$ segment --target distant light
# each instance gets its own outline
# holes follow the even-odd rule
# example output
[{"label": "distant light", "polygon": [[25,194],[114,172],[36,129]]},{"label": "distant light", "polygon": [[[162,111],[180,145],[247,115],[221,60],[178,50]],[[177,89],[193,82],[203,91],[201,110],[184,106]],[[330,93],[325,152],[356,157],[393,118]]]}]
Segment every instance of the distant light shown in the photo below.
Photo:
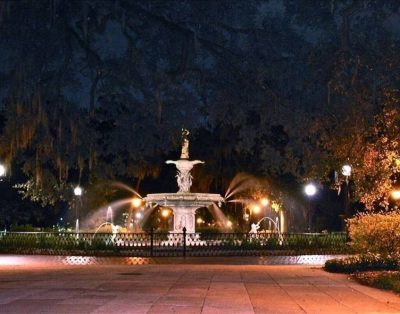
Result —
[{"label": "distant light", "polygon": [[136,212],[135,217],[137,219],[141,219],[142,218],[142,214],[140,212]]},{"label": "distant light", "polygon": [[395,190],[391,192],[391,194],[394,200],[399,200],[400,198],[400,190]]},{"label": "distant light", "polygon": [[232,227],[233,224],[232,223],[229,219],[227,222],[228,223],[226,223],[229,228]]},{"label": "distant light", "polygon": [[162,217],[167,218],[169,216],[170,212],[168,209],[163,209],[161,213]]},{"label": "distant light", "polygon": [[198,217],[196,221],[199,225],[200,224],[204,222],[202,218],[200,217]]},{"label": "distant light", "polygon": [[261,201],[261,205],[265,207],[266,206],[269,204],[269,200],[266,198],[262,198]]},{"label": "distant light", "polygon": [[77,196],[81,196],[83,191],[81,187],[78,186],[74,188],[74,195]]},{"label": "distant light", "polygon": [[254,211],[252,212],[256,214],[260,213],[261,209],[259,205],[255,204],[257,205],[254,205],[252,209]]},{"label": "distant light", "polygon": [[6,175],[6,167],[4,165],[0,164],[0,177],[2,177]]},{"label": "distant light", "polygon": [[352,167],[350,165],[346,164],[344,166],[343,164],[341,171],[342,171],[342,175],[346,176],[350,176],[352,171]]},{"label": "distant light", "polygon": [[315,185],[310,183],[306,185],[304,190],[306,195],[308,196],[312,196],[316,194],[317,189],[316,189]]},{"label": "distant light", "polygon": [[136,208],[140,207],[142,203],[142,200],[138,198],[133,198],[132,201],[132,205]]}]

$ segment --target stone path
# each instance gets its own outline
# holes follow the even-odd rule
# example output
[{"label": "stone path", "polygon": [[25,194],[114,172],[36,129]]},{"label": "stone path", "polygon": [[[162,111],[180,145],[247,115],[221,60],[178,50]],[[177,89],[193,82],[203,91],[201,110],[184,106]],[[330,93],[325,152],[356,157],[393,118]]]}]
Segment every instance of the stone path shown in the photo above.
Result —
[{"label": "stone path", "polygon": [[347,276],[327,273],[315,266],[236,265],[179,264],[119,265],[94,265],[80,266],[45,264],[13,266],[4,263],[0,267],[0,313],[231,313],[394,313],[400,313],[400,298],[392,293],[363,286],[349,280]]}]

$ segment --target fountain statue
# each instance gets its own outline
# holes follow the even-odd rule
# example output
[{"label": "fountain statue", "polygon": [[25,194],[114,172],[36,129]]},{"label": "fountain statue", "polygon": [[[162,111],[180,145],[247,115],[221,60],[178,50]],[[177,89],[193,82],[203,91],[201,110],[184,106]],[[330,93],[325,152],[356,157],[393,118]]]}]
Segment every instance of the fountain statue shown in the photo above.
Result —
[{"label": "fountain statue", "polygon": [[204,161],[197,160],[189,161],[189,141],[188,139],[189,131],[185,129],[182,129],[182,147],[180,159],[175,161],[170,160],[166,161],[166,164],[175,164],[177,170],[177,174],[176,176],[179,189],[178,193],[186,193],[190,192],[190,188],[192,184],[192,177],[190,173],[194,165],[202,163],[203,165]]},{"label": "fountain statue", "polygon": [[274,232],[279,235],[278,236],[279,244],[282,245],[283,241],[284,241],[282,233],[280,230],[279,223],[279,219],[280,218],[276,217],[275,221],[271,218],[267,216],[266,216],[262,218],[256,223],[252,223],[251,225],[251,229],[249,232],[249,234],[253,237],[257,237],[261,224],[261,222],[265,220],[269,221],[273,224],[274,228]]},{"label": "fountain statue", "polygon": [[166,161],[167,164],[175,164],[177,171],[177,184],[179,189],[177,193],[165,193],[149,194],[143,199],[150,207],[154,204],[172,209],[174,216],[174,224],[172,233],[181,233],[185,227],[187,233],[195,233],[195,213],[198,208],[207,207],[215,203],[220,203],[224,201],[224,199],[220,194],[200,193],[194,193],[190,192],[193,177],[190,172],[196,164],[202,164],[205,162],[198,160],[189,160],[189,131],[185,129],[182,129],[182,146],[180,159],[175,161],[171,160]]}]

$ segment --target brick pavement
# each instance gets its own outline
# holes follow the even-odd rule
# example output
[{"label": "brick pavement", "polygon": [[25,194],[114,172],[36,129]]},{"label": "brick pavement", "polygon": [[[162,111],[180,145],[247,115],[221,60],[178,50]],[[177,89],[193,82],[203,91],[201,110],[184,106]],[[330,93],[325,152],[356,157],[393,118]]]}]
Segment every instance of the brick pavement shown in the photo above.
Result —
[{"label": "brick pavement", "polygon": [[131,265],[98,265],[76,266],[58,264],[12,265],[5,262],[0,263],[0,313],[231,313],[400,313],[400,298],[392,293],[363,286],[351,281],[344,275],[325,273],[320,267],[299,265],[293,266],[257,265],[165,264]]}]

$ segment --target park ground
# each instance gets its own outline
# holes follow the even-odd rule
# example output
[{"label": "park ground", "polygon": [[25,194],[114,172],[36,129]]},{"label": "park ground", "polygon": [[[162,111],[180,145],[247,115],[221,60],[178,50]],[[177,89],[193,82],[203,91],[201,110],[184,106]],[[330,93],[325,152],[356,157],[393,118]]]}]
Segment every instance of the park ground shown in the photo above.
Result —
[{"label": "park ground", "polygon": [[[87,258],[72,258],[71,263],[65,263],[66,258],[44,257],[29,260],[29,256],[16,256],[0,255],[0,313],[7,313],[248,313],[400,313],[400,297],[393,293],[361,285],[349,279],[347,275],[333,274],[323,271],[319,265],[251,265],[241,258],[217,259],[196,259],[183,260],[163,259],[120,259],[121,263],[115,258],[113,262],[95,263]],[[77,261],[76,265],[70,265]]]}]

